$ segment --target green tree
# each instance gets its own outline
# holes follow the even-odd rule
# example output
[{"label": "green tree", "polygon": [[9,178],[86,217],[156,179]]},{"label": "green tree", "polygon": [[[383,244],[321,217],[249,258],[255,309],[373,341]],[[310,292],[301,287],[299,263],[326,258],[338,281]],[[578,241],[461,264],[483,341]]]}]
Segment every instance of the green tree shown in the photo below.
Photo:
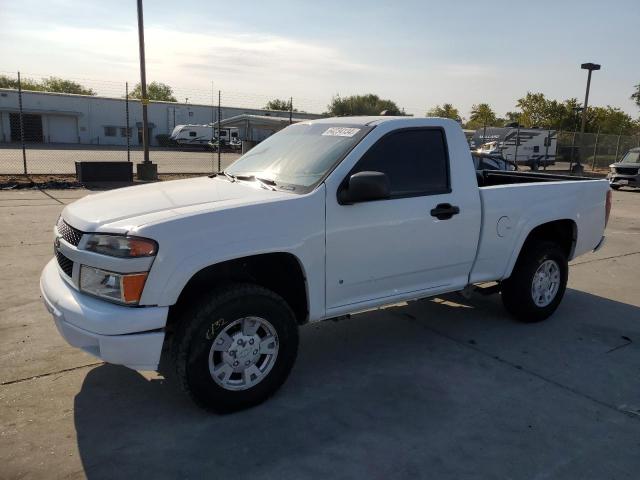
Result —
[{"label": "green tree", "polygon": [[498,120],[495,113],[492,109],[489,104],[485,103],[480,104],[474,104],[471,109],[469,121],[466,123],[465,128],[470,129],[476,129],[481,128],[484,126],[498,126]]},{"label": "green tree", "polygon": [[633,94],[632,94],[630,98],[635,102],[639,109],[640,107],[640,82],[639,84],[634,86],[635,90]]},{"label": "green tree", "polygon": [[[13,78],[5,75],[0,75],[0,88],[18,89],[18,84],[17,77]],[[21,86],[23,90],[42,91],[42,87],[38,83],[38,82],[28,78],[21,78]]]},{"label": "green tree", "polygon": [[508,123],[519,122],[520,112],[509,111],[505,115],[504,123]]},{"label": "green tree", "polygon": [[[285,111],[290,111],[291,106],[291,102],[286,100],[280,99],[274,99],[269,101],[268,101],[264,108],[264,109],[268,110]],[[299,110],[293,107],[293,111],[296,112]]]},{"label": "green tree", "polygon": [[517,100],[516,106],[520,109],[519,123],[526,127],[541,126],[546,126],[549,104],[543,93],[535,93],[527,92],[526,96]]},{"label": "green tree", "polygon": [[605,107],[589,107],[587,115],[587,120],[585,130],[589,132],[613,133],[632,134],[639,128],[630,115],[627,114],[618,108],[608,105]]},{"label": "green tree", "polygon": [[327,107],[329,115],[334,116],[376,115],[380,115],[384,110],[389,115],[404,115],[404,112],[399,109],[395,102],[390,100],[382,99],[377,95],[373,94],[368,94],[364,95],[354,95],[346,97],[341,97],[337,95],[332,98],[331,102]]},{"label": "green tree", "polygon": [[90,88],[85,87],[79,83],[61,78],[52,76],[52,77],[42,79],[40,83],[43,91],[51,92],[66,93],[95,96],[96,92]]},{"label": "green tree", "polygon": [[[154,81],[147,84],[147,95],[149,100],[173,102],[177,102],[176,98],[173,94],[173,89],[169,85],[159,82]],[[129,94],[130,98],[142,99],[141,84],[137,83]]]},{"label": "green tree", "polygon": [[570,130],[575,128],[576,116],[576,108],[580,108],[580,103],[574,98],[566,100],[562,102],[547,99],[543,93],[536,93],[528,92],[525,96],[517,100],[517,106],[521,112],[510,112],[514,121],[518,121],[523,127],[527,128],[536,127],[554,129]]},{"label": "green tree", "polygon": [[441,107],[439,104],[427,111],[426,116],[431,117],[436,117],[447,118],[455,120],[459,122],[462,120],[459,114],[459,110],[449,103],[444,103]]},{"label": "green tree", "polygon": [[[28,78],[21,78],[21,88],[24,90],[49,92],[66,93],[85,95],[96,95],[96,92],[76,82],[56,77],[49,77],[39,81]],[[18,89],[18,84],[17,78],[12,78],[4,75],[0,75],[0,88],[5,88]]]}]

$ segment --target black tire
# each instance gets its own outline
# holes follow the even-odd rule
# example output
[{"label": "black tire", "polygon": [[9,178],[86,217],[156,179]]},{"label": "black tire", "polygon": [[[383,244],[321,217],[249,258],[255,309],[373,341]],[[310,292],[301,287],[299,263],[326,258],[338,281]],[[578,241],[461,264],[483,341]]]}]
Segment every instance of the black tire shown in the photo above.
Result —
[{"label": "black tire", "polygon": [[[225,413],[251,407],[264,401],[274,393],[284,382],[288,376],[295,361],[298,345],[298,327],[294,314],[289,306],[280,296],[265,288],[251,284],[233,284],[215,290],[211,296],[205,299],[183,314],[172,345],[172,357],[179,383],[184,391],[202,408],[220,413]],[[275,362],[264,378],[258,383],[244,390],[229,390],[215,382],[209,369],[209,355],[214,341],[219,333],[236,320],[251,316],[258,316],[267,320],[275,330],[279,344]]]},{"label": "black tire", "polygon": [[[520,321],[528,323],[542,321],[552,315],[560,303],[565,292],[568,276],[568,263],[566,254],[555,242],[530,240],[526,243],[517,261],[511,276],[503,282],[501,291],[503,304],[508,312]],[[532,290],[535,274],[539,267],[547,260],[553,260],[559,268],[559,279],[557,291],[549,304],[544,306],[540,306],[536,304]]]},{"label": "black tire", "polygon": [[611,189],[616,190],[616,191],[620,189],[620,186],[618,185],[611,184],[610,187]]}]

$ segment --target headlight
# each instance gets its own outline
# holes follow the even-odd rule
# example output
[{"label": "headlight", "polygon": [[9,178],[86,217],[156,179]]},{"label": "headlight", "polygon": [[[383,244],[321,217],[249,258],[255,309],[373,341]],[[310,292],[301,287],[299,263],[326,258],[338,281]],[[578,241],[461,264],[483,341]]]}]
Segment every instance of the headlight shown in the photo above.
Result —
[{"label": "headlight", "polygon": [[151,256],[156,255],[158,248],[157,243],[150,239],[118,235],[106,234],[90,234],[86,243],[84,249],[88,251],[116,257],[125,258]]},{"label": "headlight", "polygon": [[121,274],[112,272],[84,265],[82,265],[80,271],[80,280],[79,282],[80,290],[93,295],[123,304],[137,304],[140,299],[148,273]]}]

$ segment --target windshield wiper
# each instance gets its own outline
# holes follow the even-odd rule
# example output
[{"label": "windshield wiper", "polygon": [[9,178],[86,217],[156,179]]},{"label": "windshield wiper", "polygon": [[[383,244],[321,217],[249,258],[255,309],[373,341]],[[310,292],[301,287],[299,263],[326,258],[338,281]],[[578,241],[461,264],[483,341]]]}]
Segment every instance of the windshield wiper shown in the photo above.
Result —
[{"label": "windshield wiper", "polygon": [[219,173],[221,173],[232,183],[236,181],[236,177],[230,174],[223,170],[223,171]]},{"label": "windshield wiper", "polygon": [[277,191],[276,184],[276,182],[272,180],[267,179],[263,179],[256,177],[254,177],[255,181],[259,182],[262,186],[273,191]]},{"label": "windshield wiper", "polygon": [[273,191],[277,191],[276,182],[272,180],[260,178],[253,175],[237,175],[233,178],[237,180],[248,181],[254,181],[259,183],[262,187]]}]

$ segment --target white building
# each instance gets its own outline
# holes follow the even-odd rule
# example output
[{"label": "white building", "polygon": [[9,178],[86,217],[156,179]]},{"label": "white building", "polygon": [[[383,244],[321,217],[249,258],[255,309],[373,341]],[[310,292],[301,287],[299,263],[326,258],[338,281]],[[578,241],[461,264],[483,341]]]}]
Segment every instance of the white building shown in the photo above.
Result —
[{"label": "white building", "polygon": [[[23,123],[26,142],[47,143],[109,145],[126,145],[126,99],[43,92],[23,91]],[[218,119],[218,109],[208,105],[184,104],[169,102],[151,102],[148,107],[149,135],[151,145],[157,145],[156,136],[162,134],[169,135],[175,126],[181,124],[207,124]],[[18,91],[11,89],[0,89],[0,142],[20,142],[20,136]],[[129,100],[129,124],[132,146],[142,144],[142,108],[139,100]],[[226,119],[244,114],[288,118],[289,112],[222,106],[221,111],[221,119]],[[296,119],[320,119],[321,115],[295,112]],[[241,140],[244,134],[241,130]]]}]

